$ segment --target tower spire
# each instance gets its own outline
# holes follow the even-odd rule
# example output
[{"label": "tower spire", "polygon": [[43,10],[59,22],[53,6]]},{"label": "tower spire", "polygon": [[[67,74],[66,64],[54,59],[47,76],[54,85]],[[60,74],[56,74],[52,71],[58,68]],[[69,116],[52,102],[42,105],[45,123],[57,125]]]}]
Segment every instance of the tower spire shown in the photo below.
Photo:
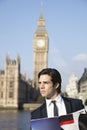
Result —
[{"label": "tower spire", "polygon": [[43,14],[43,2],[41,0],[41,4],[40,7],[41,5],[40,9],[40,13]]},{"label": "tower spire", "polygon": [[45,21],[43,15],[43,4],[41,0],[40,14],[38,22],[38,26],[45,26]]}]

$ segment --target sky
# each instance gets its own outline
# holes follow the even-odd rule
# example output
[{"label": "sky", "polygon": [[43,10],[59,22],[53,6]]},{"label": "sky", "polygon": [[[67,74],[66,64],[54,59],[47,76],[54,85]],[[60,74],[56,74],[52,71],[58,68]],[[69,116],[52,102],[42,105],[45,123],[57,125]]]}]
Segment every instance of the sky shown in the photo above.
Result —
[{"label": "sky", "polygon": [[44,16],[46,29],[48,33],[49,38],[49,42],[48,63],[48,67],[56,68],[61,74],[62,80],[62,90],[65,90],[68,83],[69,78],[73,73],[79,78],[81,78],[85,68],[87,67],[87,0],[0,0],[0,70],[5,69],[5,60],[7,53],[11,59],[16,59],[17,55],[19,55],[21,59],[21,73],[26,75],[28,78],[33,79],[33,37],[35,32],[37,28],[37,24],[39,16],[40,16],[41,6],[42,4],[43,16]]}]

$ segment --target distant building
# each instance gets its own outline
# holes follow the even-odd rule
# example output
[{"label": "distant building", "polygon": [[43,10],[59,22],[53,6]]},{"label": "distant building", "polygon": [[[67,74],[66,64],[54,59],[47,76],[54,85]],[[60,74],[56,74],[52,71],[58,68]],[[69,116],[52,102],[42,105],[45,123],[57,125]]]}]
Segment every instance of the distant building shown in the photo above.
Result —
[{"label": "distant building", "polygon": [[84,102],[84,104],[87,99],[87,68],[85,68],[83,73],[81,77],[78,82],[79,96],[79,98],[83,99]]},{"label": "distant building", "polygon": [[18,56],[16,60],[12,60],[8,57],[10,56],[6,56],[5,66],[5,70],[0,70],[0,107],[13,107],[17,108],[22,106],[23,104],[24,103],[29,102],[30,97],[29,93],[30,89],[31,88],[26,80],[26,77],[21,74],[20,73],[20,57]]},{"label": "distant building", "polygon": [[75,75],[71,75],[71,77],[70,77],[68,85],[66,87],[66,91],[69,97],[77,98],[82,99],[84,104],[85,104],[85,101],[87,105],[87,68],[85,68],[83,73],[80,79],[78,79]]},{"label": "distant building", "polygon": [[80,79],[79,80],[78,84],[79,86],[79,92],[83,92],[81,93],[86,92],[87,92],[87,68],[85,68],[83,73]]},{"label": "distant building", "polygon": [[66,91],[69,97],[74,97],[75,98],[77,96],[78,92],[78,78],[79,77],[75,76],[75,74],[72,74],[69,79],[69,82],[67,86],[66,87]]}]

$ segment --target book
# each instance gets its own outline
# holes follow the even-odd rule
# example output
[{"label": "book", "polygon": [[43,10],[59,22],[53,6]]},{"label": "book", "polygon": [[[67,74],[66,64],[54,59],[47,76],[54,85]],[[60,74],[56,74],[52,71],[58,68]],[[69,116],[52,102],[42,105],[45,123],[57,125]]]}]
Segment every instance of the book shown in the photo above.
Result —
[{"label": "book", "polygon": [[58,117],[53,118],[55,117],[51,118],[42,118],[34,120],[32,120],[30,121],[31,129],[34,130],[61,130]]},{"label": "book", "polygon": [[83,109],[78,111],[77,111],[69,114],[60,116],[58,117],[46,118],[34,119],[30,121],[31,129],[34,130],[87,130],[87,122],[86,124],[87,120],[87,112],[86,114],[85,109]]}]

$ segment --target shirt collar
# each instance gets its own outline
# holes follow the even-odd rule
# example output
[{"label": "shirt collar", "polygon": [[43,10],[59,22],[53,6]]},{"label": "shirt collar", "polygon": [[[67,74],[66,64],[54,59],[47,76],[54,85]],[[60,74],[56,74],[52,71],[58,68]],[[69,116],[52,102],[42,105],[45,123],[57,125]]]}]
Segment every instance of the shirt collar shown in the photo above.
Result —
[{"label": "shirt collar", "polygon": [[[61,103],[62,102],[62,98],[60,94],[58,94],[58,96],[54,99],[57,103]],[[46,97],[46,103],[48,107],[51,103],[52,99],[47,99]]]},{"label": "shirt collar", "polygon": [[61,103],[62,99],[62,96],[60,94],[56,97],[55,101],[58,103]]}]

